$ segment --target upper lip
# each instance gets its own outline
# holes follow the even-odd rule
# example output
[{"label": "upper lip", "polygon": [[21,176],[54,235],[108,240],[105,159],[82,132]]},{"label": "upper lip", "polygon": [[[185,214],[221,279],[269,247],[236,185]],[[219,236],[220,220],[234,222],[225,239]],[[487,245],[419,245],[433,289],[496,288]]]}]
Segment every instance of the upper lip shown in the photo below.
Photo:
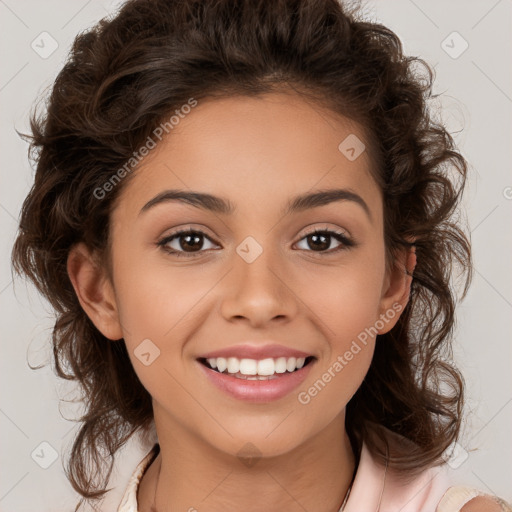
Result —
[{"label": "upper lip", "polygon": [[268,358],[275,358],[284,357],[289,358],[293,357],[300,358],[306,358],[312,355],[292,348],[277,344],[266,344],[262,345],[260,341],[258,345],[247,343],[235,345],[221,349],[209,352],[199,357],[198,359],[206,359],[222,357],[224,358],[233,357],[240,359],[246,358],[251,359],[260,360]]}]

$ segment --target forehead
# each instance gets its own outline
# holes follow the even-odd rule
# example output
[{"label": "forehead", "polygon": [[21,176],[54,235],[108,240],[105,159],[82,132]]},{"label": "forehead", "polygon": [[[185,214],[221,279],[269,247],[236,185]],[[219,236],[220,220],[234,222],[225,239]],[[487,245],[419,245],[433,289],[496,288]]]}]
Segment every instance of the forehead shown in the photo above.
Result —
[{"label": "forehead", "polygon": [[202,100],[186,114],[174,118],[173,128],[141,162],[122,192],[119,205],[125,213],[138,214],[149,199],[167,189],[190,189],[228,198],[236,209],[268,210],[274,207],[281,208],[288,197],[319,189],[344,188],[363,196],[379,209],[380,191],[370,173],[372,161],[369,155],[367,138],[364,129],[356,123],[326,110],[296,94],[272,93],[256,97],[237,96]]}]

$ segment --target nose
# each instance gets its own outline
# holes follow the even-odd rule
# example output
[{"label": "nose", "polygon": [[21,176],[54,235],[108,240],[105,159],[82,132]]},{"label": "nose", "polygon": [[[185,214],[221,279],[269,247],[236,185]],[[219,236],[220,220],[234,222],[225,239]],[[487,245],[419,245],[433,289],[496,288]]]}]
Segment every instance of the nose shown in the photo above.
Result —
[{"label": "nose", "polygon": [[270,250],[265,250],[252,262],[247,261],[235,252],[233,259],[233,267],[228,278],[224,284],[225,289],[221,306],[221,314],[229,322],[246,320],[253,327],[263,327],[272,321],[281,323],[288,322],[296,315],[298,307],[297,298],[294,294],[290,274],[284,271],[284,262],[280,261]]}]

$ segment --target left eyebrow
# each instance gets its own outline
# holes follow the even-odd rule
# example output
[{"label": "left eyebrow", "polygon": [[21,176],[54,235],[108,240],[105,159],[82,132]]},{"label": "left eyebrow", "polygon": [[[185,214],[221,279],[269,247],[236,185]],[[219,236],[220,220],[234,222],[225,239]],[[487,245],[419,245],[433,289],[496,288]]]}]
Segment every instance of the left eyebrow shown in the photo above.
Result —
[{"label": "left eyebrow", "polygon": [[365,212],[371,221],[372,218],[370,210],[367,204],[362,197],[348,189],[328,189],[326,190],[321,190],[310,193],[297,196],[289,201],[282,214],[287,215],[295,212],[326,205],[336,201],[352,201],[359,205]]},{"label": "left eyebrow", "polygon": [[[159,204],[172,201],[179,201],[206,210],[224,214],[233,214],[236,210],[236,206],[226,199],[206,193],[194,191],[171,190],[167,190],[162,192],[153,198],[144,205],[139,213],[139,215]],[[361,196],[347,189],[326,189],[304,194],[291,198],[285,206],[281,213],[282,216],[301,211],[326,205],[336,201],[349,201],[354,202],[362,208],[371,220],[372,218],[370,210],[367,204]]]}]

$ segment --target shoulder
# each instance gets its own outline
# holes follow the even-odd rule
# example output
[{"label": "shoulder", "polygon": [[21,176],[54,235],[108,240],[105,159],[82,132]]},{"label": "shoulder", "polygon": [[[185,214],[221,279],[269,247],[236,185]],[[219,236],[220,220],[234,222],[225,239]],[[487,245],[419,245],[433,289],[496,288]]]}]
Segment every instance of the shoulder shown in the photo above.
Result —
[{"label": "shoulder", "polygon": [[[359,512],[363,510],[378,510],[382,512],[433,512],[444,494],[450,486],[446,468],[442,466],[431,467],[415,474],[410,471],[399,471],[377,459],[369,449],[367,444],[363,441],[360,455],[360,459],[358,468],[346,509],[347,512]],[[389,443],[391,449],[393,443]],[[394,451],[390,449],[390,454]]]},{"label": "shoulder", "polygon": [[[381,512],[394,512],[399,510],[403,512],[433,512],[446,492],[452,484],[448,470],[445,464],[440,464],[427,467],[422,470],[400,470],[391,466],[385,468],[385,482],[381,499]],[[389,459],[396,459],[415,452],[417,447],[412,441],[383,427],[381,433],[381,439],[385,440],[386,448]],[[449,512],[460,512],[458,510]]]},{"label": "shoulder", "polygon": [[[503,500],[475,488],[457,485],[457,480],[446,463],[429,467],[414,475],[410,472],[399,471],[390,467],[384,467],[384,484],[382,488],[380,512],[387,512],[434,512],[512,512],[512,507]],[[383,437],[388,440],[389,454],[393,453],[398,441],[402,447],[411,442],[396,434],[386,430]],[[363,449],[366,466],[374,468],[381,466],[368,451],[367,445]]]},{"label": "shoulder", "polygon": [[131,476],[118,507],[117,512],[137,512],[138,508],[137,494],[142,477],[146,471],[158,454],[160,450],[159,444],[155,443],[148,453],[144,457],[135,469]]},{"label": "shoulder", "polygon": [[455,486],[448,489],[439,503],[436,512],[512,512],[512,507],[503,500],[497,497],[485,493],[477,489],[463,486]]},{"label": "shoulder", "polygon": [[467,504],[462,507],[461,512],[502,512],[503,510],[502,506],[491,498],[485,497],[480,496],[472,499]]},{"label": "shoulder", "polygon": [[425,512],[429,511],[442,512],[512,512],[512,507],[502,499],[483,492],[476,488],[461,486],[453,486],[447,469],[441,466],[429,469],[405,484],[392,471],[384,491],[382,512],[400,510],[404,512]]},{"label": "shoulder", "polygon": [[[426,469],[414,477],[404,477],[404,473],[389,469],[382,499],[382,512],[401,510],[403,512],[419,512],[434,511],[438,512],[437,507],[444,495],[450,487],[451,483],[448,477],[448,472],[444,466],[437,466]],[[444,512],[459,512],[459,509],[448,509]]]}]

